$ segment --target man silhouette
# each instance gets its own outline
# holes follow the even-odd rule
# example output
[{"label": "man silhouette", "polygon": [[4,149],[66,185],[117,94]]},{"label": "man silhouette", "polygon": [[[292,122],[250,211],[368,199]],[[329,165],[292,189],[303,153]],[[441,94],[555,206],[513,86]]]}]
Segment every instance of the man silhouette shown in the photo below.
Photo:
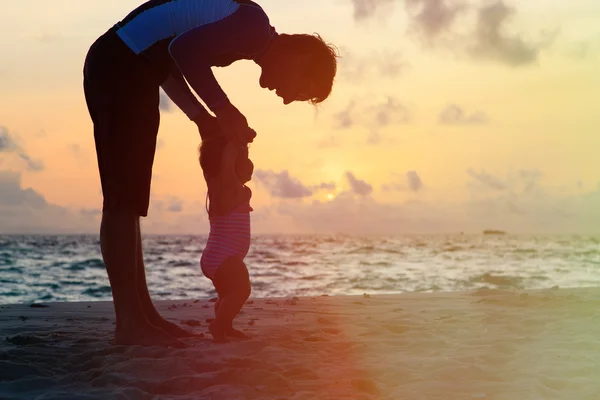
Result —
[{"label": "man silhouette", "polygon": [[[256,3],[246,0],[150,0],[137,8],[96,40],[90,48],[84,66],[84,91],[89,112],[94,125],[94,134],[103,195],[103,211],[100,233],[101,251],[112,290],[116,319],[115,344],[184,346],[179,338],[193,335],[163,318],[154,307],[146,285],[139,218],[147,215],[153,162],[160,117],[159,108],[159,90],[160,86],[176,105],[198,126],[201,136],[219,131],[226,136],[244,141],[251,140],[254,134],[243,114],[232,104],[214,77],[211,67],[223,67],[241,59],[252,60],[261,67],[260,86],[274,91],[287,104],[296,101],[307,101],[316,104],[326,99],[331,92],[336,70],[336,51],[317,35],[277,33],[263,9]],[[191,91],[190,86],[215,116],[208,112]]]}]

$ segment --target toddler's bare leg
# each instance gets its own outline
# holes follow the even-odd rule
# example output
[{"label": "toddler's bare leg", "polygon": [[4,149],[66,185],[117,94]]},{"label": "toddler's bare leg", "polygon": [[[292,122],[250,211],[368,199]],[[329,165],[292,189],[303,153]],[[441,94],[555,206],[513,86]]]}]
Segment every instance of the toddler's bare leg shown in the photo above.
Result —
[{"label": "toddler's bare leg", "polygon": [[225,341],[226,336],[232,333],[234,334],[232,326],[233,321],[246,302],[251,293],[251,289],[248,272],[246,266],[243,261],[237,258],[231,257],[224,261],[220,266],[217,274],[219,279],[227,282],[230,288],[225,296],[223,297],[216,313],[215,320],[210,323],[209,329],[215,341],[220,342]]}]

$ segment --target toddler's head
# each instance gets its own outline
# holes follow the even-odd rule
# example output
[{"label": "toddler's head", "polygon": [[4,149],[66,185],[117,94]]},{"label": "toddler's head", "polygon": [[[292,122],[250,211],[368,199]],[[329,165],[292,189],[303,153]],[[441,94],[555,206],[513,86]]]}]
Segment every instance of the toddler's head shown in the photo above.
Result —
[{"label": "toddler's head", "polygon": [[[205,179],[207,182],[215,178],[220,173],[222,155],[227,143],[227,139],[222,135],[213,135],[203,140],[199,148],[199,160]],[[238,155],[235,162],[235,170],[238,178],[242,184],[250,181],[253,173],[254,166],[252,162],[249,158],[248,149],[246,145]]]}]

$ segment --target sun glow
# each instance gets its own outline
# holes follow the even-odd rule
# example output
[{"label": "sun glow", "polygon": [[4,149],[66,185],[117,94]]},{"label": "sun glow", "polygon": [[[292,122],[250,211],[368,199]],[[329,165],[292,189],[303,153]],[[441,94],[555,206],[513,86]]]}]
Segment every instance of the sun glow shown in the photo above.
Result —
[{"label": "sun glow", "polygon": [[335,195],[333,193],[329,193],[328,195],[327,193],[327,199],[331,201],[332,200],[334,199]]}]

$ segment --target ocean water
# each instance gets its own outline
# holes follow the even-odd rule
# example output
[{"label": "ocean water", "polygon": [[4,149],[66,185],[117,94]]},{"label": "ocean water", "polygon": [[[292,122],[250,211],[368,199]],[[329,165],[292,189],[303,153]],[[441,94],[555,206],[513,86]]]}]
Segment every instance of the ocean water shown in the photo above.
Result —
[{"label": "ocean water", "polygon": [[[383,237],[321,236],[265,236],[254,236],[251,249],[246,259],[252,280],[254,297],[279,296],[304,296],[350,294],[382,294],[406,292],[457,291],[487,288],[537,289],[542,288],[600,286],[600,237],[582,236],[456,235],[431,235]],[[0,304],[32,302],[111,300],[111,292],[102,260],[97,236],[32,236],[0,236]],[[215,296],[212,284],[200,273],[199,260],[207,237],[199,236],[146,236],[143,242],[148,285],[153,299],[187,299]]]}]

